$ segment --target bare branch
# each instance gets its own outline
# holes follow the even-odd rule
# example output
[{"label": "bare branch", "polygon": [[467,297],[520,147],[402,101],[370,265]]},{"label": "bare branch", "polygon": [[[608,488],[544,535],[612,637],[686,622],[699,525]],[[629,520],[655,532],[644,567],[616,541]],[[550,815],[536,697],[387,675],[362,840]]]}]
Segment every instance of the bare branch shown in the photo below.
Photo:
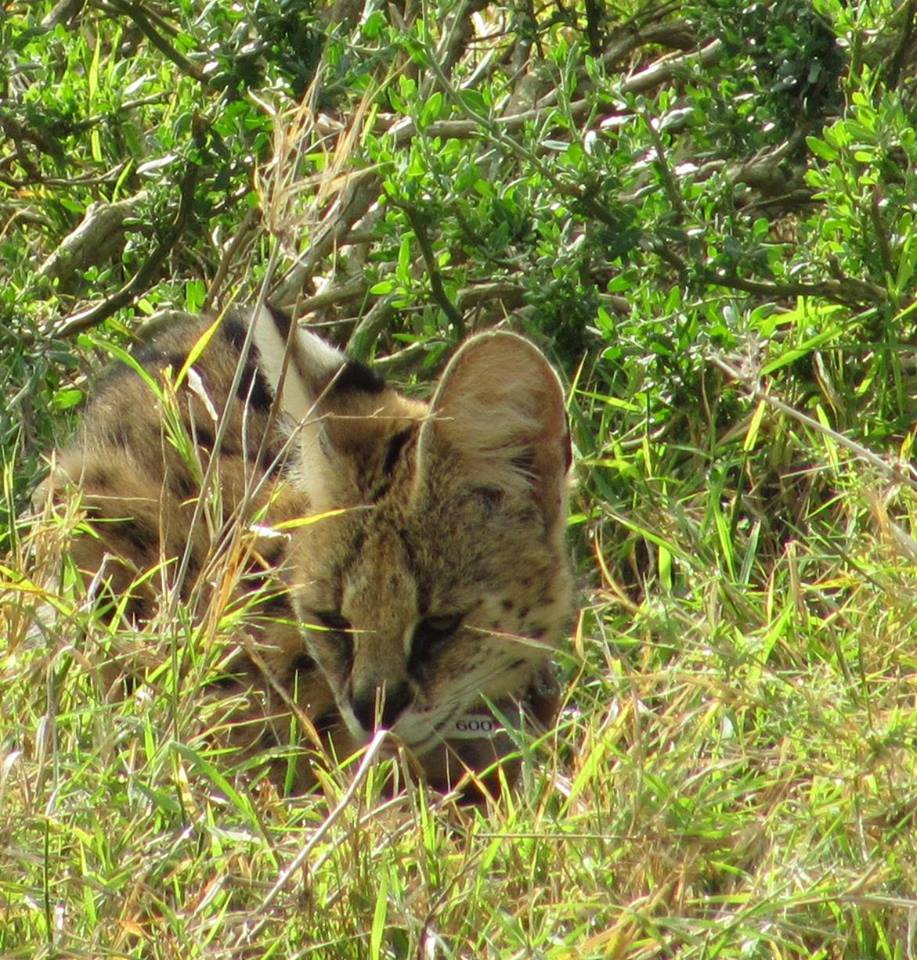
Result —
[{"label": "bare branch", "polygon": [[81,222],[47,258],[39,269],[39,275],[51,279],[56,279],[63,290],[67,288],[74,275],[90,267],[104,262],[117,253],[125,239],[125,222],[136,216],[139,206],[146,197],[146,192],[142,191],[135,195],[112,204],[94,204],[90,206]]},{"label": "bare branch", "polygon": [[130,303],[148,288],[180,237],[189,219],[198,177],[198,167],[189,163],[180,187],[179,207],[172,225],[166,232],[150,255],[134,276],[117,292],[100,303],[69,317],[58,325],[54,325],[50,333],[57,337],[65,338],[93,327]]},{"label": "bare branch", "polygon": [[622,93],[642,93],[668,82],[691,67],[699,65],[706,65],[717,60],[722,53],[723,45],[720,40],[712,40],[698,51],[676,57],[665,57],[643,70],[623,81],[620,88]]},{"label": "bare branch", "polygon": [[756,376],[751,372],[741,370],[720,356],[712,356],[711,362],[730,377],[743,385],[753,399],[759,400],[812,430],[830,438],[876,468],[885,476],[897,483],[902,484],[917,493],[917,469],[903,460],[884,459],[859,443],[832,429],[774,396],[761,386]]},{"label": "bare branch", "polygon": [[366,214],[372,204],[378,199],[381,183],[377,175],[370,170],[352,176],[346,188],[333,204],[317,234],[312,240],[309,249],[283,280],[279,282],[272,293],[271,301],[280,307],[288,307],[294,304],[301,293],[304,285],[317,271],[322,260],[345,241],[350,228]]},{"label": "bare branch", "polygon": [[386,296],[378,301],[358,323],[351,335],[346,346],[347,354],[357,360],[364,360],[368,358],[377,339],[386,326],[394,311],[392,304],[393,296]]},{"label": "bare branch", "polygon": [[705,270],[703,277],[706,282],[716,285],[777,299],[804,296],[820,297],[853,306],[859,306],[863,304],[878,305],[884,303],[886,299],[884,291],[872,284],[852,278],[846,277],[814,283],[775,283],[767,281],[755,281]]},{"label": "bare branch", "polygon": [[147,12],[142,5],[131,0],[107,0],[107,4],[116,11],[126,15],[132,19],[138,28],[157,49],[183,72],[205,86],[209,82],[203,70],[174,48],[170,42],[157,31],[151,22]]},{"label": "bare branch", "polygon": [[42,28],[50,29],[60,23],[65,23],[71,20],[80,14],[85,4],[86,0],[60,0],[55,6],[46,16],[42,22]]}]

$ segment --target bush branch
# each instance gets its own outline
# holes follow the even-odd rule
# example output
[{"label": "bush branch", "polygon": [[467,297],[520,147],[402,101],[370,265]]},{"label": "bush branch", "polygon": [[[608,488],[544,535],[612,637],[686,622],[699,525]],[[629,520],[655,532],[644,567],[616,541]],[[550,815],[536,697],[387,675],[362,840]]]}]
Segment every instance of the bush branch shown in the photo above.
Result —
[{"label": "bush branch", "polygon": [[890,461],[881,457],[859,443],[832,429],[774,396],[761,386],[754,374],[739,369],[720,356],[711,356],[711,362],[732,379],[742,384],[753,399],[762,401],[772,408],[802,424],[806,427],[824,436],[828,437],[877,469],[892,481],[906,486],[913,492],[917,492],[917,469],[902,460]]},{"label": "bush branch", "polygon": [[190,217],[199,168],[189,163],[181,183],[179,206],[173,223],[144,263],[132,278],[114,294],[103,301],[81,312],[72,315],[52,330],[53,336],[65,338],[93,327],[128,305],[149,287],[174,247],[184,230]]},{"label": "bush branch", "polygon": [[203,85],[208,85],[208,80],[202,69],[195,64],[178,51],[156,29],[150,21],[147,13],[141,5],[130,0],[108,0],[108,5],[133,20],[137,27],[160,52],[183,72]]}]

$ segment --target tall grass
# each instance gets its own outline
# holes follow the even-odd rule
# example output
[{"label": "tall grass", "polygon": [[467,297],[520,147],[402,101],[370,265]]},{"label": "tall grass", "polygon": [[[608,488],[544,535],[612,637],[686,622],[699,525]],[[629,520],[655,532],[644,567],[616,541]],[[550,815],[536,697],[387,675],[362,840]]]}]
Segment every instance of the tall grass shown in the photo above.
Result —
[{"label": "tall grass", "polygon": [[[707,470],[674,470],[687,456],[682,444],[632,443],[620,431],[621,407],[583,389],[570,397],[579,421],[580,458],[593,464],[581,477],[573,528],[581,557],[582,607],[561,663],[569,687],[558,728],[540,741],[520,743],[523,766],[519,786],[482,808],[461,807],[418,786],[392,797],[381,786],[388,761],[328,770],[316,795],[292,798],[249,776],[210,743],[196,683],[208,670],[199,630],[186,615],[134,632],[102,625],[68,578],[48,595],[13,571],[59,564],[63,520],[38,522],[5,573],[4,750],[0,781],[4,859],[0,944],[4,956],[180,957],[305,956],[607,957],[905,957],[912,954],[917,833],[915,826],[914,616],[917,551],[907,532],[915,506],[906,486],[888,487],[840,445],[766,409],[757,438],[790,430],[798,473],[748,514],[735,503],[769,481],[749,457],[749,429],[707,435],[693,412],[691,461],[712,460]],[[166,657],[128,694],[107,687],[107,664],[130,651],[162,649],[163,638],[202,661],[178,679]],[[598,495],[604,473],[624,473],[631,500]],[[27,635],[20,623],[51,601],[57,613]]]},{"label": "tall grass", "polygon": [[[427,17],[374,5],[339,23],[288,4],[177,4],[138,27],[141,4],[83,5],[70,30],[39,0],[0,20],[11,77],[3,131],[19,138],[0,170],[3,209],[0,460],[0,958],[541,958],[909,960],[917,955],[917,505],[915,493],[915,170],[910,3],[799,3],[648,5],[547,4],[542,10],[427,3]],[[576,456],[569,540],[581,588],[568,644],[557,654],[565,695],[557,728],[539,739],[520,737],[518,786],[475,808],[412,783],[408,758],[330,758],[314,794],[299,796],[269,783],[258,764],[220,746],[221,710],[204,693],[249,609],[203,611],[165,597],[161,616],[143,627],[126,621],[115,597],[102,618],[67,555],[78,507],[29,508],[29,496],[47,468],[41,455],[70,430],[101,341],[125,343],[140,316],[162,308],[218,306],[258,290],[278,254],[289,272],[276,290],[305,301],[309,319],[413,389],[429,383],[463,329],[506,323],[538,340],[565,374]],[[54,284],[36,268],[74,230],[88,207],[127,195],[139,205],[115,253]],[[154,274],[89,337],[73,339],[86,308],[123,290],[165,251]]]}]

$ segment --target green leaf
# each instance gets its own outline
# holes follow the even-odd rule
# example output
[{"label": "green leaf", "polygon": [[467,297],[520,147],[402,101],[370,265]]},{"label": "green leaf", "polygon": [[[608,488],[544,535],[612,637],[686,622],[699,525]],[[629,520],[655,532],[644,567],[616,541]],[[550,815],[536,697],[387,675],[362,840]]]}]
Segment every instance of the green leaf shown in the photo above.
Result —
[{"label": "green leaf", "polygon": [[766,401],[762,399],[759,402],[751,419],[743,445],[743,450],[748,452],[754,449],[762,420],[767,407]]},{"label": "green leaf", "polygon": [[481,116],[486,116],[489,112],[489,108],[482,94],[476,90],[465,90],[460,93],[461,100],[468,111]]},{"label": "green leaf", "polygon": [[388,898],[388,876],[384,872],[380,878],[373,917],[370,938],[370,960],[380,960],[387,914]]},{"label": "green leaf", "polygon": [[410,284],[411,254],[412,243],[411,242],[411,234],[406,233],[402,238],[399,250],[398,261],[396,272],[398,279],[402,285],[407,286]]},{"label": "green leaf", "polygon": [[839,156],[839,152],[825,141],[812,136],[806,136],[806,142],[810,150],[816,155],[826,160],[831,161],[837,160]]},{"label": "green leaf", "polygon": [[53,397],[53,404],[56,410],[62,411],[73,408],[82,402],[84,396],[83,391],[77,388],[65,388],[56,392]]},{"label": "green leaf", "polygon": [[187,282],[185,286],[185,308],[189,313],[198,313],[202,308],[206,299],[207,289],[203,281],[199,279],[192,279]]},{"label": "green leaf", "polygon": [[762,368],[761,373],[766,375],[792,364],[816,350],[837,337],[840,332],[839,328],[832,326],[795,347],[788,350]]},{"label": "green leaf", "polygon": [[438,119],[444,102],[444,98],[442,92],[436,91],[427,99],[420,112],[419,121],[421,126],[427,126],[434,121]]}]

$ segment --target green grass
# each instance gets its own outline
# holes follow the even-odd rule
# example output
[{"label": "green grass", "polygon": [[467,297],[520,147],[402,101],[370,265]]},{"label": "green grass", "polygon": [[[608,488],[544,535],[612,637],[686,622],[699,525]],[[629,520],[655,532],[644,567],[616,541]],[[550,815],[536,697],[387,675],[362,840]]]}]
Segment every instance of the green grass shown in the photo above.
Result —
[{"label": "green grass", "polygon": [[[100,665],[119,651],[173,643],[200,652],[200,633],[182,622],[136,635],[111,634],[74,599],[42,635],[26,638],[13,622],[3,665],[6,744],[0,777],[4,861],[0,947],[4,956],[181,957],[300,956],[369,957],[907,957],[917,858],[917,720],[914,715],[916,546],[907,538],[900,510],[915,503],[901,488],[879,507],[873,478],[839,446],[826,458],[823,437],[796,433],[807,485],[835,491],[825,503],[797,501],[793,521],[800,528],[777,545],[778,514],[732,524],[727,485],[640,472],[630,457],[633,504],[611,504],[593,496],[600,466],[580,486],[583,604],[569,649],[560,658],[570,686],[558,729],[539,743],[522,744],[525,764],[518,788],[482,809],[458,808],[418,788],[387,799],[379,767],[363,768],[354,787],[349,773],[331,769],[316,796],[288,798],[236,775],[232,757],[214,753],[201,736],[200,694],[186,677],[177,685],[167,664],[124,700],[107,689]],[[609,426],[620,414],[614,405],[586,397],[580,412]],[[53,557],[61,542],[53,525],[40,527],[33,548]],[[32,601],[23,581],[5,613]],[[760,429],[796,429],[766,412]],[[683,451],[655,448],[658,466]],[[740,461],[743,435],[730,442]]]},{"label": "green grass", "polygon": [[[6,401],[0,413],[0,958],[501,958],[678,960],[909,960],[917,954],[917,532],[915,299],[917,166],[910,5],[892,2],[618,4],[488,5],[466,31],[450,1],[328,22],[300,3],[160,4],[144,29],[134,14],[87,3],[71,23],[48,24],[55,3],[37,0],[0,19],[8,151],[0,165],[0,381]],[[577,462],[569,533],[581,590],[568,644],[557,654],[566,694],[556,731],[521,744],[520,784],[481,808],[462,807],[416,786],[392,797],[383,787],[393,762],[330,764],[315,795],[287,796],[217,744],[220,713],[200,695],[234,634],[231,616],[196,617],[181,603],[145,628],[96,616],[67,561],[67,534],[79,516],[32,516],[28,499],[47,468],[41,456],[67,433],[103,351],[116,356],[142,318],[161,308],[195,310],[251,297],[272,268],[291,301],[301,294],[320,328],[411,388],[428,384],[464,331],[506,322],[547,349],[566,379]],[[38,270],[90,208],[131,197],[138,207],[110,250],[54,282]],[[358,207],[354,234],[327,235],[345,195]],[[118,678],[124,661],[143,664],[143,680],[127,692]],[[112,309],[84,329],[79,318],[99,301]],[[282,275],[296,261],[308,263],[307,285]]]}]

